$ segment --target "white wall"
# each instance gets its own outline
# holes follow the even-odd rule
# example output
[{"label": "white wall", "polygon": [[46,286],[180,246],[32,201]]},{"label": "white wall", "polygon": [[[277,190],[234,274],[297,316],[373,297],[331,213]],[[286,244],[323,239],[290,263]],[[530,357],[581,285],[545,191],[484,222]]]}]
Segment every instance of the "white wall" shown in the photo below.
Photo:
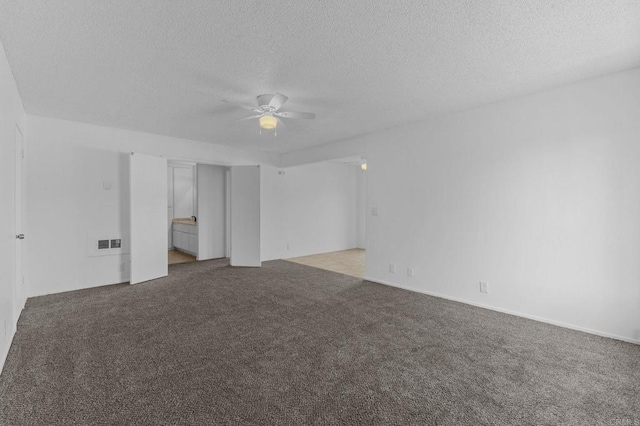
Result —
[{"label": "white wall", "polygon": [[272,166],[260,166],[261,180],[261,200],[260,204],[261,212],[261,259],[265,261],[290,257],[286,255],[286,237],[283,218],[283,215],[286,208],[284,205],[284,180],[287,174],[279,174],[283,171]]},{"label": "white wall", "polygon": [[283,216],[285,233],[288,245],[287,258],[355,248],[357,244],[357,186],[358,168],[350,165],[329,162],[288,168],[285,175],[283,196],[285,209]]},{"label": "white wall", "polygon": [[263,260],[294,257],[348,249],[357,247],[358,227],[357,207],[358,201],[358,182],[359,168],[352,165],[330,162],[325,162],[282,169],[264,168],[262,182],[263,214]]},{"label": "white wall", "polygon": [[[274,162],[274,157],[268,154],[238,150],[209,143],[191,141],[143,133],[29,115],[27,119],[29,148],[27,185],[28,221],[32,223],[28,253],[31,277],[29,284],[29,295],[34,296],[129,281],[129,254],[88,257],[87,240],[89,235],[97,232],[126,237],[129,231],[129,223],[127,155],[132,151],[163,156],[173,159],[224,164],[257,164]],[[110,190],[104,190],[104,182],[110,183]]]},{"label": "white wall", "polygon": [[[22,308],[22,301],[16,302],[13,297],[14,285],[15,234],[14,225],[14,152],[16,124],[25,134],[25,116],[20,97],[8,63],[2,43],[0,41],[0,272],[0,371],[1,371],[13,337],[16,327],[15,319]],[[29,239],[29,230],[23,230],[26,235]]]},{"label": "white wall", "polygon": [[[640,87],[640,69],[636,69],[443,117],[423,124],[396,129],[364,138],[352,145],[366,143],[368,198],[369,207],[377,207],[379,216],[367,216],[367,274],[371,279],[621,338],[640,342]],[[478,282],[489,282],[489,294],[480,294]],[[415,268],[415,278],[407,278],[406,267]],[[398,273],[389,273],[389,263],[398,265]]]}]

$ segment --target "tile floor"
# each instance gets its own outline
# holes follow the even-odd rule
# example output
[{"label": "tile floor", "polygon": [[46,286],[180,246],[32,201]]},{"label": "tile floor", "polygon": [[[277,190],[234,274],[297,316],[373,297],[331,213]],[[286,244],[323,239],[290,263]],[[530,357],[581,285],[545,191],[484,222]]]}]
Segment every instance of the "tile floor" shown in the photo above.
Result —
[{"label": "tile floor", "polygon": [[196,257],[176,250],[168,250],[168,264],[171,265],[171,264],[184,263],[196,261]]},{"label": "tile floor", "polygon": [[365,272],[365,249],[349,249],[351,250],[340,251],[320,254],[286,259],[285,260],[301,264],[361,278],[364,278]]}]

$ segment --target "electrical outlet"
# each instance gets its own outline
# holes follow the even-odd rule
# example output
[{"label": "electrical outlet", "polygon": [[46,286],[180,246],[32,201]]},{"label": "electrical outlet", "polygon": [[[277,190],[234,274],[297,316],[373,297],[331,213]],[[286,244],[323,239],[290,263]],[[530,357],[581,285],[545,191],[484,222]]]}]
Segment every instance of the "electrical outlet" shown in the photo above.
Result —
[{"label": "electrical outlet", "polygon": [[286,250],[289,251],[290,250],[290,246],[288,243],[286,246]]},{"label": "electrical outlet", "polygon": [[396,265],[394,264],[389,264],[389,272],[392,273],[396,273]]},{"label": "electrical outlet", "polygon": [[121,262],[120,267],[120,271],[123,272],[124,272],[125,268],[125,266],[124,262]]},{"label": "electrical outlet", "polygon": [[376,207],[372,207],[371,210],[371,215],[374,216],[378,216],[378,208]]},{"label": "electrical outlet", "polygon": [[488,282],[480,281],[479,284],[479,291],[482,293],[488,293]]},{"label": "electrical outlet", "polygon": [[407,270],[407,276],[410,277],[414,277],[414,269],[410,267],[408,267]]}]

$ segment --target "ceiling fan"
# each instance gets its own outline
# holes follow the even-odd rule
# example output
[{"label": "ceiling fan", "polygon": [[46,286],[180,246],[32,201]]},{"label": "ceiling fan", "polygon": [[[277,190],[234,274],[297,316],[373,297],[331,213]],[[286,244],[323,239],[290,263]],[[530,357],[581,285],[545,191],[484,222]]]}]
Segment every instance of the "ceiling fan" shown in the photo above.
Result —
[{"label": "ceiling fan", "polygon": [[280,118],[295,119],[314,119],[316,113],[288,111],[281,111],[280,109],[288,99],[288,97],[279,93],[274,94],[265,94],[257,96],[257,107],[240,104],[224,100],[222,101],[232,105],[252,111],[257,114],[242,118],[234,121],[241,121],[253,119],[258,119],[261,128],[267,130],[273,130],[277,128],[278,123],[283,123]]}]

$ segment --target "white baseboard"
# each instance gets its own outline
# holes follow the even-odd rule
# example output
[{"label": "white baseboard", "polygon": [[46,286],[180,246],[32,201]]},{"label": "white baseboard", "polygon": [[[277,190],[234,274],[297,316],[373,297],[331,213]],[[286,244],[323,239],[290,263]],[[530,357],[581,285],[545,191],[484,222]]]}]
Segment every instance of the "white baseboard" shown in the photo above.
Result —
[{"label": "white baseboard", "polygon": [[13,339],[17,330],[17,325],[13,323],[11,325],[11,329],[8,341],[6,346],[1,355],[0,353],[0,374],[2,373],[4,366],[5,363],[12,344]]},{"label": "white baseboard", "polygon": [[0,355],[0,374],[2,373],[4,366],[14,338],[17,331],[17,327],[18,321],[23,310],[26,304],[26,298],[22,302],[18,314],[11,320],[11,328],[9,338],[6,347]]},{"label": "white baseboard", "polygon": [[434,292],[424,290],[398,284],[387,281],[368,277],[364,277],[365,280],[380,284],[385,285],[432,296],[466,304],[503,313],[533,320],[566,328],[605,337],[640,345],[640,340],[591,329],[545,318],[488,305],[483,304]]},{"label": "white baseboard", "polygon": [[39,293],[35,292],[28,295],[28,298],[31,298],[45,296],[70,292],[95,288],[123,284],[129,284],[129,276],[124,281],[112,283],[108,283],[92,284],[87,286],[79,287],[71,287],[59,289],[55,291],[50,291]]}]

